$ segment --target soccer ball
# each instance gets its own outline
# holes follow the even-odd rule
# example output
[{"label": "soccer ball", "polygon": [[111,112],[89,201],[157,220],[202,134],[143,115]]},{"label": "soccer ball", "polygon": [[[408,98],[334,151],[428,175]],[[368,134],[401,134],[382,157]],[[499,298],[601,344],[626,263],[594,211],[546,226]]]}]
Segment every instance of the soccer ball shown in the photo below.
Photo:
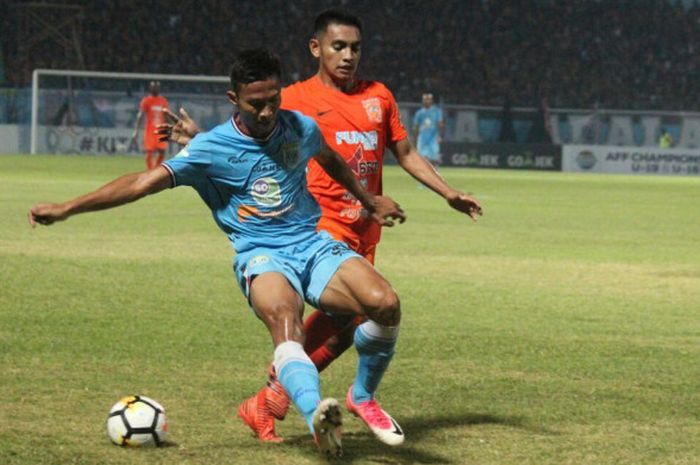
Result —
[{"label": "soccer ball", "polygon": [[122,398],[111,408],[107,420],[107,432],[112,442],[117,445],[133,447],[151,445],[159,446],[163,444],[168,432],[168,428],[164,408],[156,401],[147,397],[135,395]]}]

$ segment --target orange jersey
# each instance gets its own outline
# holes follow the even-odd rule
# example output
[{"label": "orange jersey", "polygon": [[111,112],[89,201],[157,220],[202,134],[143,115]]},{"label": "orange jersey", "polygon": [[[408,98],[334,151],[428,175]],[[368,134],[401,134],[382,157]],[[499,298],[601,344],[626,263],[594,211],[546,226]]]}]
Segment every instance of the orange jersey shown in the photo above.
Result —
[{"label": "orange jersey", "polygon": [[146,150],[163,149],[168,145],[164,142],[158,142],[157,137],[154,133],[158,124],[164,123],[163,109],[168,107],[168,102],[166,98],[160,95],[156,96],[148,95],[141,100],[140,105],[141,112],[145,115],[144,134],[144,143]]},{"label": "orange jersey", "polygon": [[[343,157],[362,184],[370,193],[382,194],[382,173],[384,152],[388,144],[406,139],[407,133],[401,121],[396,101],[390,91],[381,83],[374,81],[360,81],[353,92],[348,94],[324,85],[316,76],[282,89],[282,109],[296,110],[314,119],[320,128],[326,143]],[[355,233],[360,241],[367,246],[379,242],[381,227],[375,222],[360,215],[362,207],[358,201],[333,179],[312,159],[308,166],[307,178],[309,190],[321,206],[323,218],[340,223]]]}]

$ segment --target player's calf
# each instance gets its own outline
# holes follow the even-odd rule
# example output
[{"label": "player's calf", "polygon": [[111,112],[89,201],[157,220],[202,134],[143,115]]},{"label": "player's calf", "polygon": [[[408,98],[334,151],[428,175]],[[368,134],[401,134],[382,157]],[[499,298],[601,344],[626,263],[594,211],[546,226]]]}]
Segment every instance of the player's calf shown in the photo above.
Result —
[{"label": "player's calf", "polygon": [[351,346],[352,347],[355,328],[364,320],[360,317],[330,316],[317,310],[306,319],[304,326],[306,337],[304,348],[320,373]]}]

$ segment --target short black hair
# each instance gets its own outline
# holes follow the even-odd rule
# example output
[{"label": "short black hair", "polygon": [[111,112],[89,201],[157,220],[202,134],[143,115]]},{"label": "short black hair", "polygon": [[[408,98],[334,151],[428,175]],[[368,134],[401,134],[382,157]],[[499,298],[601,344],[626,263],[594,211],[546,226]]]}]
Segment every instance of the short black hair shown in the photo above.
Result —
[{"label": "short black hair", "polygon": [[231,87],[234,92],[239,92],[241,84],[247,84],[253,82],[267,79],[274,76],[281,79],[281,63],[279,58],[274,54],[265,49],[248,49],[240,52],[236,57],[231,67],[230,76]]},{"label": "short black hair", "polygon": [[338,24],[352,26],[356,27],[362,34],[362,23],[359,17],[341,9],[330,9],[324,11],[317,16],[314,23],[314,36],[318,38],[327,29],[330,24]]}]

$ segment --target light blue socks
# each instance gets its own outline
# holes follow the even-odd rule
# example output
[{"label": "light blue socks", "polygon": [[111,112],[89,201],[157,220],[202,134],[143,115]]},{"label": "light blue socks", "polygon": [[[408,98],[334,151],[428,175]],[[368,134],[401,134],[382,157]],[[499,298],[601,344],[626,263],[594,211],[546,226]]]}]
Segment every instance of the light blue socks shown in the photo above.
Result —
[{"label": "light blue socks", "polygon": [[383,326],[370,319],[357,327],[354,336],[354,343],[359,356],[356,378],[352,390],[353,403],[365,402],[371,400],[393,356],[398,334],[399,326]]},{"label": "light blue socks", "polygon": [[287,341],[277,346],[274,352],[274,365],[279,380],[297,408],[304,417],[312,434],[314,432],[312,420],[313,414],[320,400],[320,382],[318,370],[305,352],[301,344],[293,341]]}]

